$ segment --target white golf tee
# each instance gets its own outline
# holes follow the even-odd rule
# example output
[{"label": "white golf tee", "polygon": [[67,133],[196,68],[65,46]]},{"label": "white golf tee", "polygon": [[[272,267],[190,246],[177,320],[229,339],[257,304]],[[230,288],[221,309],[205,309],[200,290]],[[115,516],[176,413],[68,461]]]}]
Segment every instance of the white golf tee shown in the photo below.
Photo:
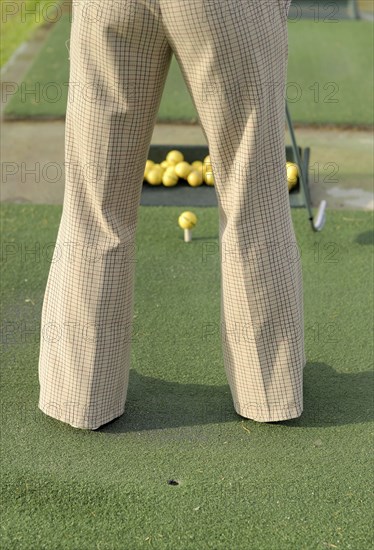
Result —
[{"label": "white golf tee", "polygon": [[192,239],[192,230],[190,229],[184,229],[184,241],[186,242],[190,242]]}]

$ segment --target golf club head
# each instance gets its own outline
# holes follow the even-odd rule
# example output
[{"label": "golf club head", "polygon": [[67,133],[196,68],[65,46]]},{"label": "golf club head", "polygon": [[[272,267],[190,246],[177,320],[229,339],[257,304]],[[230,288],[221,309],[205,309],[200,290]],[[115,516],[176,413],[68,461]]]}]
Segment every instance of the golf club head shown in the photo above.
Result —
[{"label": "golf club head", "polygon": [[313,228],[317,231],[321,231],[325,224],[326,218],[326,204],[327,206],[326,200],[322,200],[319,206],[317,214],[313,221]]}]

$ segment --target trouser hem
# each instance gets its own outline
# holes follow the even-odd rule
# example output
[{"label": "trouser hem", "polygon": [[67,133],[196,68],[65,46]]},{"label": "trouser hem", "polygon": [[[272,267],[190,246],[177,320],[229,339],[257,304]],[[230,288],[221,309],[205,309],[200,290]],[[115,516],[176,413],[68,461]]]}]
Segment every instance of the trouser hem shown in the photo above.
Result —
[{"label": "trouser hem", "polygon": [[284,407],[283,409],[279,409],[272,411],[261,412],[259,409],[253,409],[246,407],[240,407],[239,405],[235,405],[235,410],[239,415],[252,420],[260,422],[268,422],[286,420],[300,417],[303,411],[303,408],[299,406]]},{"label": "trouser hem", "polygon": [[57,405],[54,401],[53,408],[49,407],[46,404],[38,402],[38,407],[43,413],[50,417],[70,425],[75,428],[81,429],[94,430],[116,418],[121,416],[123,414],[125,409],[123,405],[120,407],[108,413],[99,416],[93,413],[89,413],[84,416],[75,416],[70,413],[64,413],[64,407]]}]

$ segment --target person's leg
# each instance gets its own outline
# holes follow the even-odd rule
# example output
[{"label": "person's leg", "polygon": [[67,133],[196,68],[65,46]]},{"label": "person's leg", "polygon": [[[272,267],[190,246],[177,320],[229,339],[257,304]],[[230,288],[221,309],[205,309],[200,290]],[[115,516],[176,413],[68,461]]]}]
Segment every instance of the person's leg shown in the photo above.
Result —
[{"label": "person's leg", "polygon": [[201,124],[209,146],[218,201],[221,266],[221,330],[224,364],[236,411],[239,415],[262,422],[283,420],[300,416],[303,409],[303,369],[305,364],[302,272],[300,258],[292,222],[286,178],[285,133],[285,90],[288,54],[287,16],[290,0],[188,0],[159,0],[167,37],[179,63],[200,118]]},{"label": "person's leg", "polygon": [[54,260],[50,267],[42,310],[39,367],[40,396],[38,406],[45,414],[78,428],[95,429],[124,413],[129,378],[135,265],[135,234],[145,165],[172,53],[164,34],[157,3],[137,0],[99,1],[74,1],[70,43],[70,80],[65,133],[66,182],[62,215],[55,248]]}]

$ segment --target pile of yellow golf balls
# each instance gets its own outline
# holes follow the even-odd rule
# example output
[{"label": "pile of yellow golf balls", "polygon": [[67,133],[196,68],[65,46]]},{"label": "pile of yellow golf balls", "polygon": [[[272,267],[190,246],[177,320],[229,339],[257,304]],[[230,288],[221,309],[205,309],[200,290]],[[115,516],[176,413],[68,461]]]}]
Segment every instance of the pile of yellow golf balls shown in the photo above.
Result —
[{"label": "pile of yellow golf balls", "polygon": [[182,152],[177,150],[172,150],[168,152],[165,160],[160,163],[156,163],[148,158],[144,172],[144,180],[150,184],[155,186],[160,185],[167,187],[171,187],[176,186],[180,179],[185,180],[192,187],[197,187],[205,183],[207,185],[214,186],[214,177],[211,164],[210,155],[208,155],[202,160],[197,160],[191,163],[186,161]]},{"label": "pile of yellow golf balls", "polygon": [[[156,163],[149,159],[146,162],[144,173],[144,180],[153,186],[162,185],[166,187],[172,187],[178,184],[179,180],[185,180],[192,187],[197,187],[205,184],[209,186],[214,186],[215,182],[211,162],[210,155],[208,155],[202,160],[196,160],[191,163],[186,161],[182,152],[178,150],[172,150],[167,153],[166,159],[160,163]],[[299,176],[299,172],[297,164],[292,162],[286,161],[287,179],[288,191],[297,185]]]}]

